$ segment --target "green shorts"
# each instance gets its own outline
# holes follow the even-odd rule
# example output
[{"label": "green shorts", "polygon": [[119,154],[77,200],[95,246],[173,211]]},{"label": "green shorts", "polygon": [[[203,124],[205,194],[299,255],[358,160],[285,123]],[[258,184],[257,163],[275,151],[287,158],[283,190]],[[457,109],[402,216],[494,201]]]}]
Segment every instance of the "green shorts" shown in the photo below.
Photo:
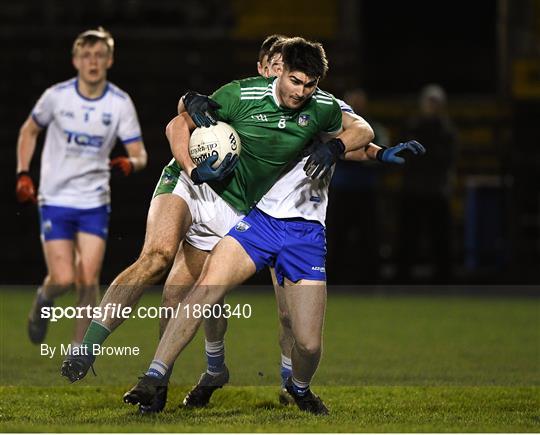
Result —
[{"label": "green shorts", "polygon": [[159,180],[154,191],[152,198],[165,193],[172,193],[177,184],[181,169],[180,165],[173,158],[164,168],[162,172]]}]

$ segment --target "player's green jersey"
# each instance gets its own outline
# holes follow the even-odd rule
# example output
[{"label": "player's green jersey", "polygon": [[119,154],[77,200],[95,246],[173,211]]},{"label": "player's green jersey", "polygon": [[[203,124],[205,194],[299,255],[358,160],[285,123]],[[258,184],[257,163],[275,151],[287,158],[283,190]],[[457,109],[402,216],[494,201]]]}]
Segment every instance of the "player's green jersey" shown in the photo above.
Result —
[{"label": "player's green jersey", "polygon": [[211,97],[221,105],[218,113],[220,120],[228,123],[238,132],[242,145],[242,149],[237,167],[231,176],[220,182],[209,182],[210,186],[226,201],[239,211],[246,213],[253,207],[278,179],[287,165],[298,157],[301,152],[314,136],[321,132],[334,133],[341,128],[342,116],[339,105],[331,95],[318,89],[302,108],[294,110],[279,106],[276,94],[277,78],[255,77],[232,82],[218,89]]}]

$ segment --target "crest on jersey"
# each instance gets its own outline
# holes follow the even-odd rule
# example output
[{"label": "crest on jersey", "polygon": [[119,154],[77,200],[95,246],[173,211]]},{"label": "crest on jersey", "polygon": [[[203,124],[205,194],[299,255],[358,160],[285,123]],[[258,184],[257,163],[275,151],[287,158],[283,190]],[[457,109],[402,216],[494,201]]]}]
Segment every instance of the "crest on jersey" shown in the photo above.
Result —
[{"label": "crest on jersey", "polygon": [[111,123],[112,114],[110,113],[103,113],[102,116],[102,122],[105,126],[109,126]]},{"label": "crest on jersey", "polygon": [[307,127],[309,124],[310,119],[310,115],[306,114],[300,114],[297,122],[300,127]]},{"label": "crest on jersey", "polygon": [[169,185],[170,184],[177,180],[177,177],[173,175],[166,173],[164,173],[162,179],[163,184]]},{"label": "crest on jersey", "polygon": [[250,227],[250,225],[244,221],[239,221],[235,227],[235,229],[239,232],[243,232],[247,231]]}]

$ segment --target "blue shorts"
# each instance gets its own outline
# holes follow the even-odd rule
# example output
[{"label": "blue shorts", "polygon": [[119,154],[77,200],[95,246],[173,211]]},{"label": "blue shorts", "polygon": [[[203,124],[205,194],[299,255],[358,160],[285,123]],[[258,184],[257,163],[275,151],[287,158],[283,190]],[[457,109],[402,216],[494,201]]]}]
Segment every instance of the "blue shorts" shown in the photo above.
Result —
[{"label": "blue shorts", "polygon": [[76,233],[81,232],[92,234],[107,240],[110,206],[106,205],[95,208],[87,209],[79,209],[67,207],[53,206],[44,205],[40,207],[40,221],[41,235],[42,239],[46,241],[60,239],[74,240]]},{"label": "blue shorts", "polygon": [[325,281],[326,277],[325,268],[326,246],[325,227],[318,222],[309,221],[299,218],[278,219],[270,216],[260,210],[255,208],[234,227],[227,234],[239,242],[254,262],[258,271],[267,266],[274,267],[278,282],[281,286],[285,277],[294,283],[302,279]]}]

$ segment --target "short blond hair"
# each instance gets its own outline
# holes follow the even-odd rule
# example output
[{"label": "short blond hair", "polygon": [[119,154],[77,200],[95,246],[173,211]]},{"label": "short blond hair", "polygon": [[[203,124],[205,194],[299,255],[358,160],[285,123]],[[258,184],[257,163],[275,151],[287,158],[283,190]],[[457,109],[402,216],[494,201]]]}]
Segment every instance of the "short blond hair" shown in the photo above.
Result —
[{"label": "short blond hair", "polygon": [[88,45],[93,45],[97,42],[101,41],[104,42],[107,47],[110,54],[112,55],[114,51],[114,40],[110,32],[101,26],[96,29],[90,29],[83,32],[78,35],[73,44],[72,51],[72,55],[75,55],[78,48]]}]

